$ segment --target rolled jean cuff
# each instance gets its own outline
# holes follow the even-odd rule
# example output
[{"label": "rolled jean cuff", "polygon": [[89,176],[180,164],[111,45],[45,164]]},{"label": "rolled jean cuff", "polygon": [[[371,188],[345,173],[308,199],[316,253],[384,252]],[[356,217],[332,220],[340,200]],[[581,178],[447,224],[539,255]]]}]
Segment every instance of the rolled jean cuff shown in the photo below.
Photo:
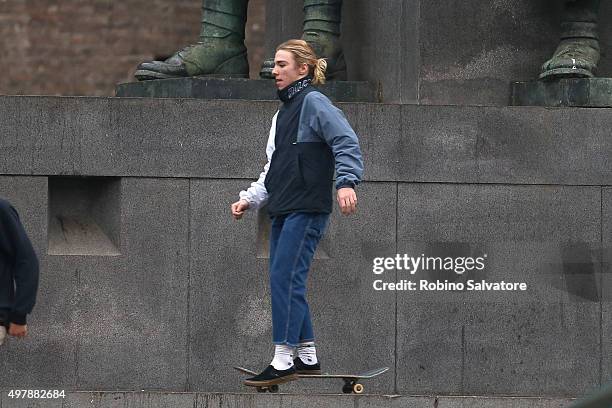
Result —
[{"label": "rolled jean cuff", "polygon": [[27,323],[27,315],[25,314],[21,314],[16,312],[12,312],[9,316],[9,321],[10,323],[14,323],[20,325],[26,325]]},{"label": "rolled jean cuff", "polygon": [[294,344],[290,343],[287,341],[281,341],[279,342],[273,341],[273,344],[276,345],[286,345],[292,347],[298,347],[298,344]]}]

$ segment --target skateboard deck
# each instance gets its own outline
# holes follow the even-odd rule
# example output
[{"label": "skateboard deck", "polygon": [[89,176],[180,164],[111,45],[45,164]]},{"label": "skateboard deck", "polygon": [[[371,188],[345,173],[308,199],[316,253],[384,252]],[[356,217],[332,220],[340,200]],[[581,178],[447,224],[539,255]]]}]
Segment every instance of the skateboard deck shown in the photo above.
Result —
[{"label": "skateboard deck", "polygon": [[[297,374],[299,379],[306,378],[336,378],[344,380],[344,385],[342,389],[343,393],[353,393],[360,394],[364,392],[364,387],[358,380],[372,378],[384,373],[389,370],[389,367],[383,367],[381,368],[374,369],[355,374],[332,374],[328,373],[316,374]],[[267,392],[276,393],[279,389],[278,384],[267,386],[256,386],[258,392]],[[246,368],[238,366],[234,366],[235,369],[243,373],[250,375],[257,375],[258,373]]]}]

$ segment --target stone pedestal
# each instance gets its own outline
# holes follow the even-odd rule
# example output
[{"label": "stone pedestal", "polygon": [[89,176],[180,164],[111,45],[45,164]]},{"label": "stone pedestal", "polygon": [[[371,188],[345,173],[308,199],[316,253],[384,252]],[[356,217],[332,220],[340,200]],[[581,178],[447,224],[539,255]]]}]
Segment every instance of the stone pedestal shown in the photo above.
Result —
[{"label": "stone pedestal", "polygon": [[554,106],[577,107],[612,107],[612,78],[585,78],[581,79],[563,79],[552,81],[540,81],[516,82],[511,85],[511,99],[510,104],[514,106]]},{"label": "stone pedestal", "polygon": [[[461,0],[436,1],[414,0],[388,0],[382,1],[353,0],[343,2],[342,37],[349,80],[382,81],[384,103],[443,105],[491,105],[504,106],[508,104],[510,84],[514,81],[536,80],[543,62],[550,58],[559,41],[562,1],[534,0],[493,1],[480,4]],[[266,47],[268,56],[272,56],[274,47],[287,39],[301,36],[303,15],[301,0],[267,0]],[[601,2],[599,35],[603,39],[612,38],[612,2]],[[603,56],[597,71],[600,76],[612,76],[612,59]],[[604,52],[609,51],[612,43],[602,43]]]},{"label": "stone pedestal", "polygon": [[[227,79],[219,78],[193,77],[173,79],[156,80],[119,84],[116,88],[116,96],[121,97],[181,98],[212,99],[266,100],[278,100],[276,89],[272,80]],[[317,86],[323,93],[335,102],[381,102],[381,91],[376,84],[364,81],[339,81]]]},{"label": "stone pedestal", "polygon": [[[485,395],[488,403],[464,399],[463,406],[543,408],[545,403],[523,404],[498,398],[509,395],[533,397],[580,396],[612,379],[612,342],[600,340],[612,338],[612,140],[609,136],[612,118],[608,109],[404,105],[343,102],[340,106],[361,140],[366,180],[358,188],[359,210],[355,217],[343,217],[335,207],[320,247],[327,256],[314,259],[309,278],[309,301],[317,329],[318,351],[326,367],[353,373],[368,367],[391,366],[390,372],[367,382],[367,393],[415,395]],[[260,248],[267,228],[253,212],[239,222],[231,221],[229,207],[260,173],[266,161],[264,148],[279,101],[1,96],[0,101],[0,195],[12,201],[22,218],[42,263],[40,297],[30,321],[35,335],[23,341],[9,339],[0,352],[0,390],[22,389],[199,391],[235,393],[244,389],[232,364],[260,367],[270,349],[271,321],[267,276],[268,262]],[[487,256],[484,269],[459,275],[451,270],[388,270],[380,275],[373,273],[374,259],[398,255],[459,258]],[[372,284],[379,279],[388,284],[404,279],[464,283],[468,280],[495,282],[526,282],[527,291],[377,291]],[[297,382],[280,388],[290,394],[338,393],[338,384]],[[96,245],[76,224],[110,244]],[[73,228],[57,228],[59,218],[73,220]],[[0,398],[2,408],[13,406],[4,393]],[[360,400],[360,405],[385,406],[382,402]],[[135,402],[114,400],[115,405],[140,406]],[[395,400],[393,407],[412,406],[411,402]],[[440,399],[440,407],[455,407],[450,401]],[[152,407],[159,400],[142,397]],[[337,348],[339,338],[351,347]],[[336,405],[314,400],[316,406]]]}]

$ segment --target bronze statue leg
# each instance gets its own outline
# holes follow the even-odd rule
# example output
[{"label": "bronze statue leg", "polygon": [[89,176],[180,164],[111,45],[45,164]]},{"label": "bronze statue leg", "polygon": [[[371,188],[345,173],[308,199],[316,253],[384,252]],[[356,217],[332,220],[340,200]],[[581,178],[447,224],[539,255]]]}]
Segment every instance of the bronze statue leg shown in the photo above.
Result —
[{"label": "bronze statue leg", "polygon": [[[334,80],[346,80],[346,66],[341,44],[340,39],[340,29],[342,0],[304,0],[304,21],[302,38],[310,44],[319,58],[326,58],[328,63],[326,75],[327,79]],[[272,78],[272,70],[274,66],[273,58],[264,61],[260,75],[263,78]]]},{"label": "bronze statue leg", "polygon": [[562,31],[561,40],[556,50],[551,58],[542,65],[540,79],[552,79],[562,77],[593,77],[600,57],[600,50],[597,32],[597,22],[600,0],[566,0],[563,20],[561,24]]},{"label": "bronze statue leg", "polygon": [[144,62],[139,65],[135,74],[137,79],[144,80],[196,76],[211,76],[248,78],[249,71],[246,48],[244,44],[248,0],[202,0],[202,18],[200,35],[197,43],[189,46],[179,51],[165,61],[156,61]]}]

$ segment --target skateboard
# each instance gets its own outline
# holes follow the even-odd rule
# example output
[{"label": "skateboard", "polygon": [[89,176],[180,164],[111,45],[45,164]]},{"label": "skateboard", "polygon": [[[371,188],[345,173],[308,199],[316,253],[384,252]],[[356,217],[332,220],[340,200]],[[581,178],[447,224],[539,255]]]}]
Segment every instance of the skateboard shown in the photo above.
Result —
[{"label": "skateboard", "polygon": [[[360,394],[364,392],[364,387],[361,383],[357,382],[362,379],[369,379],[377,376],[389,370],[389,367],[381,367],[383,368],[374,369],[357,374],[331,374],[327,373],[319,374],[298,374],[298,378],[336,378],[344,380],[344,385],[342,389],[343,393],[351,393]],[[275,393],[279,391],[279,385],[277,384],[267,386],[256,386],[257,392],[267,392]],[[242,367],[236,366],[235,369],[243,373],[253,376],[259,374],[251,370]]]}]

